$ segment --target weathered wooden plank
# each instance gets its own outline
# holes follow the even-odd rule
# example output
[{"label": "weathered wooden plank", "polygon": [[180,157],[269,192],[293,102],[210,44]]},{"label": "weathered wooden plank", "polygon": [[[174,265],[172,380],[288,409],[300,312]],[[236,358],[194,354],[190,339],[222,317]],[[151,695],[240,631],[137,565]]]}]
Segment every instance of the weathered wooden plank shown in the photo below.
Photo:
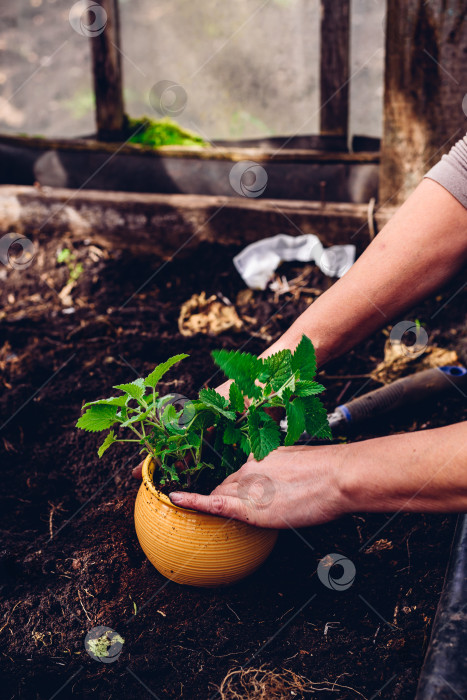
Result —
[{"label": "weathered wooden plank", "polygon": [[399,206],[416,186],[425,173],[465,132],[465,116],[461,104],[467,91],[467,29],[465,0],[431,0],[425,3],[418,0],[387,0],[386,58],[384,108],[384,129],[380,178],[380,201]]},{"label": "weathered wooden plank", "polygon": [[123,139],[125,123],[125,116],[123,94],[122,62],[120,51],[120,29],[118,0],[94,0],[93,7],[97,5],[102,8],[101,12],[92,8],[88,11],[90,16],[90,26],[95,22],[102,25],[96,27],[96,30],[90,38],[92,53],[94,90],[95,94],[97,134],[100,140],[109,141],[118,141]]},{"label": "weathered wooden plank", "polygon": [[350,0],[321,0],[321,46],[320,69],[320,133],[347,136],[348,126],[349,76],[349,44],[350,22]]},{"label": "weathered wooden plank", "polygon": [[[38,242],[41,237],[63,232],[80,239],[89,238],[104,246],[133,249],[169,258],[175,254],[186,253],[203,241],[231,244],[245,245],[261,238],[281,233],[296,235],[303,233],[315,233],[327,245],[353,242],[360,252],[369,242],[367,205],[330,203],[323,206],[316,202],[281,200],[234,199],[228,197],[146,194],[58,189],[0,185],[0,235],[7,232],[21,233]],[[392,210],[379,210],[375,218],[380,229],[392,214]]]},{"label": "weathered wooden plank", "polygon": [[273,148],[241,148],[186,146],[165,146],[157,148],[128,143],[124,146],[90,139],[54,139],[37,137],[0,135],[0,144],[44,150],[67,151],[77,151],[143,155],[156,158],[166,157],[199,159],[204,160],[228,160],[234,162],[249,160],[257,162],[266,162],[270,161],[279,162],[342,163],[379,163],[379,151],[365,151],[353,153],[342,151],[326,151],[309,149]]}]

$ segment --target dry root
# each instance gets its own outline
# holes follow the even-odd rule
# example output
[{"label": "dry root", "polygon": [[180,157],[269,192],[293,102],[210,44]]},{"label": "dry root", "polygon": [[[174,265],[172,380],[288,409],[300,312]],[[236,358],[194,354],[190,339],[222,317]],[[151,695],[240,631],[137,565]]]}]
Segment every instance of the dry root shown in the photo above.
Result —
[{"label": "dry root", "polygon": [[458,358],[456,352],[433,346],[428,346],[420,348],[415,345],[411,347],[407,347],[403,343],[392,341],[388,339],[385,344],[384,359],[370,374],[373,379],[380,383],[387,384],[403,376],[424,370],[445,365],[457,364]]},{"label": "dry root", "polygon": [[242,322],[237,313],[234,306],[225,304],[218,300],[214,294],[207,299],[204,291],[200,294],[195,294],[187,301],[182,305],[178,321],[179,330],[182,335],[186,337],[190,337],[200,333],[216,336],[228,330],[240,331],[243,327]]},{"label": "dry root", "polygon": [[274,671],[263,667],[257,668],[231,670],[224,678],[219,688],[220,700],[274,700],[295,698],[297,700],[313,694],[325,691],[335,693],[336,698],[343,697],[342,691],[349,691],[345,694],[345,698],[365,698],[360,692],[348,686],[328,681],[313,682],[306,678],[289,670]]}]

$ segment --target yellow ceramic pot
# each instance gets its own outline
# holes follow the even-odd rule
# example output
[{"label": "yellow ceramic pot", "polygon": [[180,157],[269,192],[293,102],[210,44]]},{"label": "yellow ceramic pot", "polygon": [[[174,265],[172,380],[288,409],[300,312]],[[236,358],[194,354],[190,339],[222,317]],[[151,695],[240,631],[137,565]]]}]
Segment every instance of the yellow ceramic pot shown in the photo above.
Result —
[{"label": "yellow ceramic pot", "polygon": [[136,532],[143,551],[157,570],[169,579],[178,583],[195,586],[212,587],[230,584],[249,575],[263,563],[272,550],[278,535],[277,530],[259,528],[238,521],[180,508],[172,504],[169,498],[155,489],[152,478],[155,464],[149,455],[143,463],[142,480],[135,504],[135,518]]}]

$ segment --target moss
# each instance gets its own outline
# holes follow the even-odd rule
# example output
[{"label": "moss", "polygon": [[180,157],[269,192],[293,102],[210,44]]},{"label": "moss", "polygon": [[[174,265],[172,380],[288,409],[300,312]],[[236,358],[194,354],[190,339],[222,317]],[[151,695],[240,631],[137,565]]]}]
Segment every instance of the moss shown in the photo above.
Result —
[{"label": "moss", "polygon": [[129,142],[155,147],[155,148],[166,145],[191,145],[206,146],[207,144],[201,137],[194,133],[183,128],[168,118],[158,121],[154,121],[146,117],[142,117],[137,119],[128,118],[128,126],[129,132],[137,132],[130,137]]}]

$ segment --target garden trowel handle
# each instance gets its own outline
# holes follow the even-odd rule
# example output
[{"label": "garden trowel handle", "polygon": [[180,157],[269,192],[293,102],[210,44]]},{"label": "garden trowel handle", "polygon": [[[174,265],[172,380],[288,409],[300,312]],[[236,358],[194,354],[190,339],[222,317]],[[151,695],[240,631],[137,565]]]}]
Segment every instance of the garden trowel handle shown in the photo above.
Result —
[{"label": "garden trowel handle", "polygon": [[460,366],[444,366],[438,368],[428,369],[398,380],[386,386],[379,388],[336,408],[335,412],[328,416],[331,428],[339,425],[356,423],[393,410],[411,404],[430,398],[434,395],[450,391],[458,391],[465,396],[467,389],[467,368]]}]

